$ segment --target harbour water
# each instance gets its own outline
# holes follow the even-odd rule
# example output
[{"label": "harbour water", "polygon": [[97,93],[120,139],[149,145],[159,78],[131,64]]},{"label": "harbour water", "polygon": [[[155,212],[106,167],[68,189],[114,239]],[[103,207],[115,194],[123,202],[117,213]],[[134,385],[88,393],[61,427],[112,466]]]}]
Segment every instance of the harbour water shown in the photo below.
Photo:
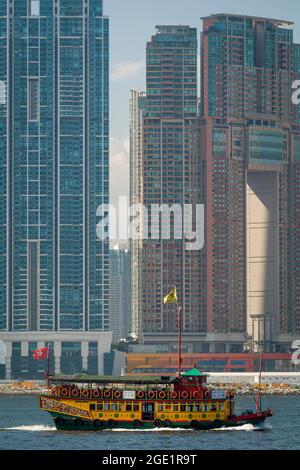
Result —
[{"label": "harbour water", "polygon": [[[187,431],[165,429],[159,429],[150,431],[136,430],[127,431],[116,429],[112,431],[86,432],[68,432],[56,431],[51,418],[47,413],[40,410],[38,406],[38,399],[29,397],[1,397],[0,398],[0,449],[15,450],[157,450],[244,450],[248,449],[257,450],[300,450],[300,397],[269,397],[263,400],[264,408],[270,406],[276,414],[267,421],[261,429],[256,429],[251,425],[246,425],[240,428],[214,430],[205,432],[191,430]],[[252,398],[237,397],[237,413],[253,407],[254,403]]]}]

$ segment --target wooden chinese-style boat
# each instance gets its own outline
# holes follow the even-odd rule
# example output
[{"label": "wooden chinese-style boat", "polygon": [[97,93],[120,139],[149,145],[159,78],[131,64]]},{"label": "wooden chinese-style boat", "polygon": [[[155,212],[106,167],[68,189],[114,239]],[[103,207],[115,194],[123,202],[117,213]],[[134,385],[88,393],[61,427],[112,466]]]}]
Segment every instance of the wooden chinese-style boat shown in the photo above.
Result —
[{"label": "wooden chinese-style boat", "polygon": [[52,415],[57,430],[95,430],[117,428],[145,429],[158,428],[209,429],[239,426],[250,423],[254,425],[262,423],[273,414],[270,409],[262,411],[257,400],[257,411],[247,411],[239,416],[235,416],[234,405],[234,391],[230,389],[226,390],[210,390],[206,384],[206,375],[195,369],[183,373],[178,377],[154,377],[121,377],[117,378],[81,376],[67,377],[53,377],[51,381],[53,385],[48,394],[40,397],[40,407]]},{"label": "wooden chinese-style boat", "polygon": [[[210,390],[206,385],[207,375],[195,368],[185,372],[181,372],[181,346],[182,310],[179,306],[178,368],[177,377],[97,377],[85,376],[63,377],[49,377],[49,361],[47,375],[49,393],[40,397],[40,408],[51,413],[57,430],[94,430],[118,428],[144,429],[159,428],[169,428],[198,429],[207,430],[216,428],[241,426],[245,424],[260,424],[273,414],[271,409],[262,410],[260,393],[255,397],[256,403],[256,411],[248,410],[237,417],[235,410],[234,390]],[[260,380],[261,382],[262,359],[261,355],[260,370]]]}]

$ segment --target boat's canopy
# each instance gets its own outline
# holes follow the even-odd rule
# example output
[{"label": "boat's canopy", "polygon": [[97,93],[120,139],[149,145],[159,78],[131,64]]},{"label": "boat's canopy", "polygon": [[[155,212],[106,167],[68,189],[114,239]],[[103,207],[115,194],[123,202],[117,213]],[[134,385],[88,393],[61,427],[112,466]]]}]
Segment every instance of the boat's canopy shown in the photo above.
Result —
[{"label": "boat's canopy", "polygon": [[[62,375],[50,376],[50,381],[53,383],[62,383],[66,384],[70,383],[95,384],[153,384],[171,384],[175,382],[177,383],[181,380],[175,376],[160,376],[162,377],[154,376],[118,376],[120,377],[112,376],[95,376],[83,374],[77,374],[70,376]],[[195,368],[188,371],[181,373],[181,377],[207,377],[204,373]]]},{"label": "boat's canopy", "polygon": [[66,384],[68,383],[101,384],[164,384],[173,383],[176,377],[165,377],[137,376],[118,376],[120,377],[112,376],[95,376],[80,374],[69,376],[60,375],[54,376],[50,376],[50,381],[53,383],[62,383]]}]

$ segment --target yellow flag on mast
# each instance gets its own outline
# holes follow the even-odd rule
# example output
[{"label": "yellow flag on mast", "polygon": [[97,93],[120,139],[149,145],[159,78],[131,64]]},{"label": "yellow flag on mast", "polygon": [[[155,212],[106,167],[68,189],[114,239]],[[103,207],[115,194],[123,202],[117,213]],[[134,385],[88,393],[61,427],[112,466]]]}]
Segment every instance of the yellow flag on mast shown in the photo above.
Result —
[{"label": "yellow flag on mast", "polygon": [[170,304],[177,303],[177,294],[176,287],[174,287],[170,293],[166,296],[165,296],[163,300],[164,304]]}]

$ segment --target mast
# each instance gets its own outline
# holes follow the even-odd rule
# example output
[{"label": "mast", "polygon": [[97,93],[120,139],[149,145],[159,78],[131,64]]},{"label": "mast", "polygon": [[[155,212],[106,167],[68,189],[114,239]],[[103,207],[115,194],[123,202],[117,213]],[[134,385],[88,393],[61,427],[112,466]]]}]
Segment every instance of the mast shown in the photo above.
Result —
[{"label": "mast", "polygon": [[259,372],[259,376],[258,391],[256,399],[256,412],[262,411],[261,410],[261,388],[262,376],[263,358],[263,348],[261,348],[260,351],[260,355]]},{"label": "mast", "polygon": [[182,332],[182,307],[178,307],[178,321],[179,325],[178,332],[178,375],[179,379],[181,375],[181,364],[182,360],[181,353]]}]

